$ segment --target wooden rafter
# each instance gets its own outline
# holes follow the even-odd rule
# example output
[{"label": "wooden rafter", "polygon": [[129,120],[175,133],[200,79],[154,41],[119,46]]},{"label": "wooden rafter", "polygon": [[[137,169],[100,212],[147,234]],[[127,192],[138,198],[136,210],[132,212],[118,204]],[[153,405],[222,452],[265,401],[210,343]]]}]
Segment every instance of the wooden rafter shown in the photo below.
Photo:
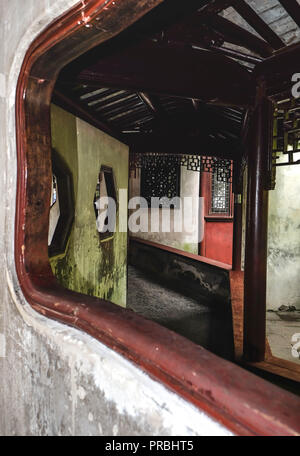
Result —
[{"label": "wooden rafter", "polygon": [[144,103],[146,104],[148,108],[155,117],[159,116],[161,109],[149,94],[145,92],[138,92],[138,95],[143,102]]},{"label": "wooden rafter", "polygon": [[300,7],[296,0],[278,0],[287,12],[292,18],[298,26],[299,28],[300,26]]},{"label": "wooden rafter", "polygon": [[[248,31],[226,19],[218,15],[210,16],[205,18],[206,22],[210,22],[208,23],[219,32],[223,34],[225,40],[232,43],[246,48],[252,51],[265,58],[271,56],[274,50],[270,44]],[[199,16],[202,21],[203,17]]]},{"label": "wooden rafter", "polygon": [[[95,116],[95,113],[89,112],[88,108],[80,103],[69,96],[67,96],[65,92],[63,93],[56,88],[53,93],[52,101],[59,106],[75,115],[108,134],[113,137],[117,139],[121,139],[120,137],[121,135],[110,126]],[[121,141],[125,142],[124,137]]]},{"label": "wooden rafter", "polygon": [[[204,50],[183,49],[171,46],[161,46],[151,42],[137,45],[121,52],[100,60],[90,67],[74,76],[74,71],[67,69],[61,73],[60,82],[65,83],[83,83],[96,88],[105,87],[142,92],[162,94],[187,98],[196,98],[209,101],[217,101],[221,104],[228,104],[234,106],[245,106],[252,102],[254,90],[254,82],[251,75],[237,63],[224,56]],[[222,74],[217,70],[222,68]]]},{"label": "wooden rafter", "polygon": [[232,5],[234,8],[253,29],[276,50],[281,48],[285,46],[284,42],[281,39],[260,17],[244,0],[233,0]]},{"label": "wooden rafter", "polygon": [[[215,140],[210,139],[207,135],[199,132],[196,136],[190,137],[186,129],[190,124],[191,120],[187,120],[185,124],[180,126],[183,128],[175,128],[176,132],[171,139],[168,133],[172,127],[170,123],[168,126],[168,118],[160,106],[158,100],[150,95],[145,93],[141,93],[141,98],[147,106],[147,99],[152,106],[151,112],[162,127],[162,132],[146,132],[138,131],[134,133],[122,133],[122,128],[114,128],[90,110],[84,103],[80,102],[68,93],[67,95],[59,90],[55,89],[52,100],[56,104],[64,109],[98,128],[126,144],[136,147],[143,152],[151,152],[162,153],[168,151],[175,153],[181,153],[184,148],[193,152],[199,149],[213,152],[223,157],[232,159],[234,154],[237,149],[237,139],[230,138],[225,141]],[[213,124],[215,128],[221,122],[217,115],[213,115],[208,112],[204,115],[199,112],[199,119],[205,122],[205,133]],[[126,123],[135,116],[141,121],[141,114],[136,110],[131,117],[126,116]],[[232,122],[222,120],[222,125],[226,130],[226,124],[228,128],[232,128]],[[126,112],[126,103],[122,107]],[[197,123],[196,117],[193,122]]]},{"label": "wooden rafter", "polygon": [[232,0],[213,0],[206,5],[202,7],[199,11],[200,14],[217,14],[219,13],[228,7],[231,6],[232,2]]},{"label": "wooden rafter", "polygon": [[157,96],[144,92],[138,92],[138,95],[143,102],[147,106],[151,113],[154,117],[158,129],[163,129],[170,130],[170,128],[172,128],[168,114],[163,108]]},{"label": "wooden rafter", "polygon": [[181,154],[184,152],[191,155],[200,154],[204,154],[216,156],[232,160],[237,158],[238,150],[238,141],[230,139],[221,139],[216,136],[213,138],[206,135],[206,132],[200,132],[193,136],[185,134],[181,132],[174,133],[173,137],[165,132],[165,134],[138,133],[126,134],[128,144],[132,146],[133,150],[143,153],[147,153],[152,152],[166,154],[164,153]]},{"label": "wooden rafter", "polygon": [[223,54],[229,57],[231,57],[238,60],[247,62],[255,65],[261,62],[262,60],[263,59],[259,58],[240,52],[236,51],[225,46],[220,47],[216,46],[211,46],[210,49]]}]

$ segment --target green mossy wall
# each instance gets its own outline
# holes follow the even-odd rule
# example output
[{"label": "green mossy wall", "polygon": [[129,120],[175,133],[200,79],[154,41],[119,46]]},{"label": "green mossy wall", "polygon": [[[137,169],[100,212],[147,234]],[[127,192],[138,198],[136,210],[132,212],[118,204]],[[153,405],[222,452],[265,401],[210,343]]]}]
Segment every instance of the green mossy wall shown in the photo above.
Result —
[{"label": "green mossy wall", "polygon": [[[117,214],[117,228],[112,238],[101,243],[96,228],[96,221],[93,203],[98,174],[102,165],[110,166],[113,170],[117,194],[120,189],[128,189],[128,147],[92,126],[59,108],[53,104],[51,112],[52,146],[65,160],[73,174],[75,201],[75,219],[67,248],[64,255],[50,259],[51,265],[54,273],[62,285],[69,289],[109,300],[121,306],[126,307],[127,282],[127,232],[119,233],[119,210]],[[125,219],[123,223],[127,223],[127,207],[122,207]]]}]

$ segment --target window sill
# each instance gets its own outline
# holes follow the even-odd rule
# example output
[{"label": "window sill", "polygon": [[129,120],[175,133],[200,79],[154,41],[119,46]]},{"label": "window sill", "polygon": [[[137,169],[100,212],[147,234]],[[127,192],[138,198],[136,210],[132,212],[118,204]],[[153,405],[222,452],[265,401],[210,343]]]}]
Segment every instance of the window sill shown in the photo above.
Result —
[{"label": "window sill", "polygon": [[209,215],[204,217],[205,221],[210,222],[233,222],[233,220],[234,220],[232,216],[221,216]]},{"label": "window sill", "polygon": [[162,250],[192,259],[196,261],[204,263],[214,267],[228,271],[232,271],[232,266],[218,261],[214,260],[198,255],[180,250],[173,247],[149,241],[135,237],[130,237],[130,240],[156,248]]}]

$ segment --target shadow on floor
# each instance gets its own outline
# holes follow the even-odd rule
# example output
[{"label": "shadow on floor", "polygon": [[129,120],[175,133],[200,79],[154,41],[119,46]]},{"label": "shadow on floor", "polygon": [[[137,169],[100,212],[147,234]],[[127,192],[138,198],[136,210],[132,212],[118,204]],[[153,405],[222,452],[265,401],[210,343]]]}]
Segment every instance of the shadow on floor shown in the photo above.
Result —
[{"label": "shadow on floor", "polygon": [[199,298],[199,302],[164,286],[156,280],[133,266],[129,266],[128,271],[128,297],[127,304],[128,308],[150,320],[154,321],[171,330],[185,337],[195,343],[228,360],[233,360],[234,356],[233,334],[231,309],[221,308],[219,305],[215,307],[205,298]]}]

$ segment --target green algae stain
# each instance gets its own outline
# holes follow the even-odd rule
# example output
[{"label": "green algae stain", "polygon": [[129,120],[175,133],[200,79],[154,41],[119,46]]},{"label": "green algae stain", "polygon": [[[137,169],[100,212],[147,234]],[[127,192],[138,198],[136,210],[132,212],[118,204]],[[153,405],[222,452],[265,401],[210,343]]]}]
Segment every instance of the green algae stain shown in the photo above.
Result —
[{"label": "green algae stain", "polygon": [[[93,203],[98,174],[102,165],[110,166],[113,170],[117,189],[128,189],[128,147],[61,109],[52,105],[51,121],[52,133],[52,145],[66,161],[72,172],[74,182],[75,204],[75,219],[66,251],[64,255],[50,259],[50,263],[54,273],[60,283],[65,287],[71,290],[109,300],[121,306],[126,307],[127,282],[127,233],[118,233],[118,213],[116,231],[111,239],[101,242],[96,228],[96,220]],[[123,212],[127,214],[127,209]]]}]

